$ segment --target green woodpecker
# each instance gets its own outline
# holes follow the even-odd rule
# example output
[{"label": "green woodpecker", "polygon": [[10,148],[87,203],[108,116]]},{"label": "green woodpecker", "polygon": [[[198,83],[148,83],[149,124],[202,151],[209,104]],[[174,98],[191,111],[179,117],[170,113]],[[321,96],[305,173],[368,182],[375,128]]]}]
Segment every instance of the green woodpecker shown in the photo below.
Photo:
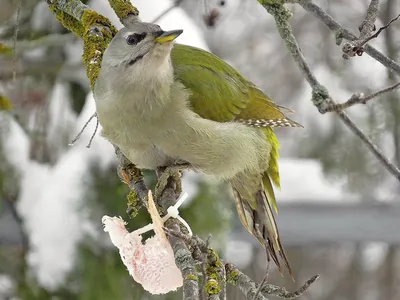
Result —
[{"label": "green woodpecker", "polygon": [[278,141],[271,127],[296,127],[300,125],[286,117],[278,106],[256,86],[247,80],[232,67],[216,56],[203,50],[185,45],[174,44],[174,40],[181,34],[183,30],[163,31],[158,25],[138,22],[121,29],[113,39],[104,53],[101,70],[94,89],[98,119],[103,128],[102,135],[112,143],[118,146],[128,159],[142,169],[150,169],[182,163],[188,163],[197,171],[225,180],[229,180],[232,186],[238,214],[243,224],[266,248],[280,270],[280,260],[282,258],[291,274],[289,263],[281,243],[272,208],[277,209],[272,183],[279,188],[278,155]]}]

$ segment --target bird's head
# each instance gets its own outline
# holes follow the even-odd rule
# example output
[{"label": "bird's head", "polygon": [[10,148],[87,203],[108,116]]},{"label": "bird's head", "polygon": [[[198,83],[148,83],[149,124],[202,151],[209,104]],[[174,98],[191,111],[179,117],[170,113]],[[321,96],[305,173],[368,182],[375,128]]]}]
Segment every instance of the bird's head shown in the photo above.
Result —
[{"label": "bird's head", "polygon": [[110,43],[103,56],[103,63],[107,64],[110,67],[124,66],[125,68],[129,68],[152,69],[166,61],[170,54],[174,41],[184,30],[178,30],[166,31],[162,30],[160,26],[151,23],[138,22],[120,30]]}]

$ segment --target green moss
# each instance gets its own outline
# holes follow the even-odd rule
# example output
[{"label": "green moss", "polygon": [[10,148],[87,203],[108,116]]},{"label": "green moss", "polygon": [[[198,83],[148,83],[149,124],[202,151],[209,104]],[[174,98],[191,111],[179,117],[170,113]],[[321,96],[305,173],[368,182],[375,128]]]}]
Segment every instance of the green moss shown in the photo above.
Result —
[{"label": "green moss", "polygon": [[218,294],[219,293],[221,288],[220,284],[223,280],[223,265],[219,257],[218,253],[214,250],[210,248],[209,247],[207,257],[208,263],[206,268],[207,280],[205,287],[206,291],[208,295],[214,294]]},{"label": "green moss", "polygon": [[2,95],[0,95],[0,111],[5,110],[10,110],[12,109],[12,105],[10,100],[9,99]]},{"label": "green moss", "polygon": [[[112,25],[108,19],[94,11],[90,10],[86,10],[82,17],[82,23],[84,26],[84,36],[83,34],[84,45],[83,60],[86,66],[87,76],[89,79],[92,90],[101,69],[102,56],[109,43],[117,32],[116,28]],[[98,30],[100,34],[93,34],[93,30]]]},{"label": "green moss", "polygon": [[109,3],[119,18],[121,22],[130,15],[138,16],[139,12],[137,8],[136,7],[132,5],[130,0],[109,0]]},{"label": "green moss", "polygon": [[286,2],[283,0],[258,0],[259,3],[263,5],[282,5]]},{"label": "green moss", "polygon": [[13,50],[12,48],[7,46],[0,42],[0,55],[11,55],[13,54]]},{"label": "green moss", "polygon": [[188,280],[190,280],[198,282],[199,279],[198,276],[197,276],[193,274],[190,274],[186,275],[185,279]]},{"label": "green moss", "polygon": [[80,38],[82,38],[84,34],[84,28],[80,22],[73,17],[66,13],[60,10],[53,4],[52,4],[48,6],[50,10],[55,13],[56,17],[61,23],[64,27],[72,32],[77,36]]},{"label": "green moss", "polygon": [[205,288],[207,295],[211,295],[220,293],[221,289],[219,284],[218,281],[217,281],[213,279],[209,279],[206,284],[205,287]]},{"label": "green moss", "polygon": [[[50,5],[50,10],[54,12],[58,20],[62,23],[64,27],[71,31],[84,40],[84,51],[83,58],[92,90],[96,80],[100,71],[102,56],[109,43],[117,32],[117,30],[106,17],[103,16],[92,10],[85,10],[82,16],[82,20],[80,22],[68,14],[60,10],[54,5]],[[93,34],[93,30],[99,30],[99,34]]]},{"label": "green moss", "polygon": [[312,101],[315,106],[320,107],[322,103],[324,103],[328,98],[329,100],[329,94],[327,90],[324,86],[321,85],[315,86],[312,91]]},{"label": "green moss", "polygon": [[275,20],[276,21],[278,30],[284,30],[286,29],[291,31],[291,28],[289,28],[288,20],[292,17],[292,13],[287,9],[283,6],[283,3],[279,3],[282,1],[269,1],[274,3],[267,3],[264,5],[267,10],[270,14],[274,16]]},{"label": "green moss", "polygon": [[90,10],[85,10],[82,16],[82,24],[85,29],[85,30],[89,30],[92,26],[104,26],[109,28],[112,35],[113,37],[117,32],[117,30],[106,17],[97,13],[96,11]]},{"label": "green moss", "polygon": [[138,196],[134,190],[135,189],[131,189],[127,196],[127,211],[130,217],[133,218],[138,214],[138,211],[141,206],[140,203]]},{"label": "green moss", "polygon": [[232,271],[227,273],[226,275],[227,275],[226,279],[228,283],[232,283],[231,284],[236,286],[237,284],[237,282],[239,278],[239,272],[236,270],[232,270]]}]

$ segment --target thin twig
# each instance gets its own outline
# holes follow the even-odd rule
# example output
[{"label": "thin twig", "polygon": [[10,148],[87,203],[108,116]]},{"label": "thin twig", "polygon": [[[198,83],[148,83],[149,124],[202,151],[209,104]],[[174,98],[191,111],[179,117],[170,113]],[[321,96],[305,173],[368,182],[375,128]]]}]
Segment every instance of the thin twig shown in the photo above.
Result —
[{"label": "thin twig", "polygon": [[176,0],[173,5],[172,5],[157,16],[152,22],[153,23],[154,23],[158,22],[161,18],[167,14],[175,8],[180,6],[180,4],[184,1],[182,0]]},{"label": "thin twig", "polygon": [[[337,42],[339,45],[343,38],[348,40],[353,41],[358,39],[356,35],[344,27],[339,23],[330,15],[320,7],[310,0],[295,0],[298,4],[302,6],[305,10],[313,14],[325,24],[330,30],[334,31],[336,35]],[[400,76],[400,65],[373,47],[367,44],[365,47],[364,51],[373,58],[379,62],[391,71]]]},{"label": "thin twig", "polygon": [[[327,107],[336,104],[330,96],[326,88],[320,84],[308,65],[300,49],[300,47],[294,35],[290,24],[288,21],[291,15],[282,4],[265,4],[264,5],[267,10],[275,19],[277,28],[289,51],[308,82],[312,89],[312,102],[318,109],[320,113],[325,113]],[[338,111],[337,114],[340,119],[355,135],[359,137],[362,141],[372,153],[393,176],[400,182],[400,170],[390,162],[386,156],[382,152],[356,125],[344,111]],[[301,3],[309,5],[312,1],[302,0],[297,0]]]},{"label": "thin twig", "polygon": [[[94,113],[84,125],[80,131],[76,136],[69,144],[69,146],[73,146],[75,142],[79,139],[86,128],[91,121],[94,117],[97,117],[97,113]],[[96,132],[97,130],[97,124],[96,126]],[[90,142],[89,145],[91,142],[90,140]]]},{"label": "thin twig", "polygon": [[365,18],[359,27],[360,35],[359,39],[352,42],[348,42],[344,44],[342,48],[343,54],[342,58],[348,59],[356,55],[361,56],[364,52],[363,46],[367,43],[372,31],[376,30],[375,22],[379,13],[380,7],[379,0],[371,0],[370,4],[367,10],[366,16]]},{"label": "thin twig", "polygon": [[[87,146],[86,147],[86,148],[90,148],[93,140],[97,132],[99,124],[99,121],[97,117],[96,120],[96,126],[94,131],[91,137]],[[95,114],[96,116],[98,115],[96,114]]]},{"label": "thin twig", "polygon": [[389,23],[384,26],[380,27],[376,33],[365,39],[362,45],[366,44],[368,42],[373,39],[378,37],[381,32],[389,27],[392,23],[396,21],[400,18],[400,14],[395,17],[396,18],[391,19]]},{"label": "thin twig", "polygon": [[[361,35],[359,40],[352,42],[345,43],[342,48],[346,59],[350,57],[356,55],[361,56],[363,54],[364,50],[364,45],[365,45],[371,40],[378,37],[382,31],[386,29],[394,22],[400,18],[400,14],[399,14],[388,22],[389,23],[384,26],[380,27],[379,30],[375,33],[371,35],[370,33],[368,34],[365,33]],[[362,28],[366,28],[366,25],[363,27]]]},{"label": "thin twig", "polygon": [[13,56],[13,81],[15,81],[17,77],[17,42],[19,29],[19,25],[21,9],[21,1],[23,0],[19,0],[18,2],[16,18],[16,22],[15,33],[13,39],[13,47],[14,51]]},{"label": "thin twig", "polygon": [[374,99],[381,95],[394,90],[400,88],[400,82],[399,82],[394,85],[374,93],[369,95],[365,96],[361,93],[354,94],[350,99],[345,102],[341,104],[334,104],[329,106],[324,110],[328,112],[336,111],[340,111],[348,108],[356,104],[365,104],[369,101]]},{"label": "thin twig", "polygon": [[290,299],[294,299],[300,296],[306,292],[311,285],[312,284],[320,277],[319,275],[315,275],[309,279],[297,290],[293,292],[287,291],[285,288],[273,285],[266,285],[261,289],[262,293],[269,295],[278,297],[280,298],[289,300]]},{"label": "thin twig", "polygon": [[[274,296],[285,299],[293,299],[298,297],[308,290],[312,283],[314,283],[319,277],[319,275],[315,275],[308,280],[297,290],[293,292],[288,291],[283,287],[278,286],[270,284],[267,284],[262,287],[261,291],[258,295],[256,300],[265,300],[269,296]],[[229,263],[225,263],[226,273],[230,283],[238,287],[245,295],[247,299],[253,298],[258,288],[257,284],[245,274],[238,269],[233,265]]]},{"label": "thin twig", "polygon": [[269,251],[266,251],[266,269],[265,274],[261,282],[260,283],[255,295],[254,295],[253,299],[256,300],[263,287],[264,287],[268,279],[270,267],[271,262],[270,257]]}]

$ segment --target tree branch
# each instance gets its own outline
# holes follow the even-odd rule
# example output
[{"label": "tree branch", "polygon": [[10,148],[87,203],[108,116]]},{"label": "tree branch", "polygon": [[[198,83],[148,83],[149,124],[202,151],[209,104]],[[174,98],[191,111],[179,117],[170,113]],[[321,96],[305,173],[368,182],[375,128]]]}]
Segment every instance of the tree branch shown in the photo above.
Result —
[{"label": "tree branch", "polygon": [[225,263],[225,268],[228,282],[238,287],[245,294],[247,299],[262,300],[266,300],[266,296],[273,296],[278,297],[284,299],[294,299],[302,295],[319,277],[319,275],[315,275],[305,282],[297,291],[291,292],[286,290],[285,288],[270,284],[265,284],[261,289],[259,294],[257,296],[257,291],[259,287],[258,284],[251,279],[245,274],[240,271],[233,265],[229,263]]},{"label": "tree branch", "polygon": [[395,90],[399,88],[400,88],[400,82],[396,83],[396,84],[369,95],[365,96],[361,93],[357,93],[353,95],[350,99],[345,102],[341,104],[336,104],[328,106],[325,111],[330,112],[334,111],[338,111],[346,109],[356,104],[365,104],[369,101],[374,99],[384,94]]},{"label": "tree branch", "polygon": [[380,8],[380,1],[378,0],[371,0],[370,4],[367,10],[366,16],[365,18],[359,27],[360,35],[360,39],[365,38],[371,34],[375,29],[375,22],[378,16]]},{"label": "tree branch", "polygon": [[366,39],[365,38],[365,43],[379,36],[381,32],[389,27],[392,23],[396,21],[400,18],[400,14],[397,15],[397,16],[393,18],[384,26],[380,27],[378,31],[377,32]]},{"label": "tree branch", "polygon": [[[352,41],[357,40],[357,36],[344,27],[339,23],[330,15],[317,5],[310,0],[294,0],[299,4],[307,11],[315,15],[319,19],[330,29],[336,33],[336,40],[338,45],[340,45],[343,38]],[[400,76],[400,65],[371,46],[367,44],[364,48],[364,51],[387,68],[396,74]]]},{"label": "tree branch", "polygon": [[226,281],[231,284],[238,287],[248,299],[261,300],[266,300],[266,297],[270,296],[274,296],[286,299],[293,299],[298,297],[304,293],[310,286],[313,283],[319,278],[319,275],[315,275],[305,282],[297,291],[291,292],[286,290],[285,288],[270,284],[263,285],[259,293],[255,299],[254,298],[260,285],[254,281],[238,269],[231,263],[227,263],[220,259],[214,250],[209,247],[208,244],[197,236],[189,236],[179,231],[175,231],[165,228],[167,235],[174,236],[184,241],[193,249],[193,256],[199,256],[199,254],[195,255],[196,251],[206,254],[210,264],[224,266],[226,275]]},{"label": "tree branch", "polygon": [[[48,0],[50,8],[65,27],[69,29],[84,40],[84,52],[83,57],[87,70],[88,77],[93,88],[101,66],[102,55],[108,44],[116,33],[116,29],[110,24],[109,20],[93,11],[88,6],[84,5],[77,0]],[[214,300],[219,299],[220,286],[225,277],[225,266],[213,249],[209,248],[207,244],[199,238],[189,237],[182,232],[177,220],[171,220],[166,221],[166,232],[175,232],[168,237],[174,252],[176,263],[182,273],[184,281],[183,288],[183,299],[188,300],[199,300],[199,290],[196,263],[198,256],[198,252],[207,254],[207,265],[206,269],[207,279],[205,287],[208,298]],[[144,184],[142,173],[123,154],[114,144],[116,154],[120,164],[118,173],[129,186],[130,191],[128,195],[128,214],[133,215],[143,205],[147,205],[148,187]],[[180,178],[171,175],[166,181],[162,192],[156,202],[165,214],[167,208],[175,204],[180,192]],[[138,10],[127,0],[108,0],[124,25],[128,25],[133,21],[138,21]],[[254,282],[254,286],[239,285],[254,295],[257,286]],[[263,290],[267,287],[263,287],[257,299],[265,299]],[[285,289],[279,289],[283,294]],[[191,246],[190,251],[187,245]],[[238,273],[234,272],[231,276]]]},{"label": "tree branch", "polygon": [[[274,0],[259,0],[259,1],[275,19],[276,25],[281,37],[284,41],[288,50],[294,59],[312,89],[312,102],[318,109],[320,113],[325,113],[328,106],[336,104],[330,96],[326,88],[318,82],[318,81],[305,60],[293,32],[290,24],[288,21],[292,14],[283,6],[283,0],[282,2]],[[341,111],[336,111],[337,114],[340,119],[355,135],[359,137],[362,141],[372,153],[395,178],[400,182],[400,170],[394,166],[382,152],[355,124],[345,112]],[[312,2],[305,0],[299,0],[299,2],[305,2],[308,4]]]},{"label": "tree branch", "polygon": [[348,59],[356,55],[361,56],[364,51],[363,47],[371,38],[371,33],[376,30],[375,23],[377,17],[379,13],[380,7],[379,0],[371,0],[370,4],[367,10],[366,16],[362,23],[361,23],[359,27],[360,35],[359,39],[352,42],[348,42],[343,45],[342,50],[344,53],[342,58]]}]

